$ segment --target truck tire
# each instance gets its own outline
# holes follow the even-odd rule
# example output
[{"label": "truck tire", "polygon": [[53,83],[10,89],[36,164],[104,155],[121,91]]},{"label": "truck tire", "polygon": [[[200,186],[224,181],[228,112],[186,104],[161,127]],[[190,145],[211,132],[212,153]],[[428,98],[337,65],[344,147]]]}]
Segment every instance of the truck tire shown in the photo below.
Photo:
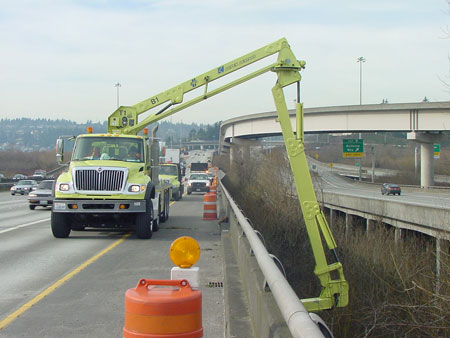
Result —
[{"label": "truck tire", "polygon": [[170,202],[169,197],[170,193],[168,192],[167,192],[163,195],[165,196],[164,203],[164,210],[161,214],[161,218],[160,219],[161,223],[164,223],[169,217],[169,208]]},{"label": "truck tire", "polygon": [[166,198],[164,198],[164,211],[161,212],[161,211],[163,208],[161,206],[161,200],[159,200],[160,205],[159,212],[159,221],[160,223],[164,223],[166,220],[165,218]]},{"label": "truck tire", "polygon": [[179,201],[182,197],[182,193],[181,190],[178,190],[178,191],[175,197],[174,198],[175,201]]},{"label": "truck tire", "polygon": [[69,224],[67,224],[67,218],[65,214],[63,213],[58,213],[52,212],[51,215],[51,227],[53,235],[56,238],[67,238],[71,232],[71,228]]},{"label": "truck tire", "polygon": [[165,221],[167,221],[169,218],[169,213],[170,203],[169,196],[169,192],[167,192],[165,201],[164,216]]},{"label": "truck tire", "polygon": [[153,222],[153,226],[152,230],[153,232],[157,232],[159,229],[159,225],[161,222],[161,199],[159,196],[158,203],[158,209],[156,217],[154,217]]},{"label": "truck tire", "polygon": [[146,208],[146,212],[142,213],[138,213],[136,216],[136,235],[138,238],[145,239],[149,239],[152,237],[153,227],[153,207],[151,199],[147,200]]},{"label": "truck tire", "polygon": [[35,205],[29,205],[29,209],[32,210],[36,209],[35,208]]}]

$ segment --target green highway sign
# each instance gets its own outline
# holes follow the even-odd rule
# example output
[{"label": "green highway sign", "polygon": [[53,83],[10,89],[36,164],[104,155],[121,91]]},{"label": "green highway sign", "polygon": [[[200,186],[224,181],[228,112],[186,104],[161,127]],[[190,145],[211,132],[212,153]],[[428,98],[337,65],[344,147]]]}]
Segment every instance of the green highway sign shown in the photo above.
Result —
[{"label": "green highway sign", "polygon": [[435,144],[433,145],[434,149],[434,157],[435,159],[440,158],[440,144]]},{"label": "green highway sign", "polygon": [[353,157],[363,157],[364,153],[364,140],[362,139],[344,139],[343,142],[343,156],[344,158]]}]

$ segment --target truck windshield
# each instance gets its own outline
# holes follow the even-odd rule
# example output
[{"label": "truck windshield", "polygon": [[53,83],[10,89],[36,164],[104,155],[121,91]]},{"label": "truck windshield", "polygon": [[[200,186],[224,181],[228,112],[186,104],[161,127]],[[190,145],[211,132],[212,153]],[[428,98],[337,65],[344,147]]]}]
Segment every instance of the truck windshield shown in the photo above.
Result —
[{"label": "truck windshield", "polygon": [[161,165],[159,169],[159,174],[164,175],[169,175],[176,176],[178,175],[177,171],[177,167],[173,165]]},{"label": "truck windshield", "polygon": [[73,161],[88,160],[115,160],[131,162],[144,162],[143,149],[143,139],[122,137],[114,137],[106,136],[104,137],[79,137],[76,142],[72,158]]}]

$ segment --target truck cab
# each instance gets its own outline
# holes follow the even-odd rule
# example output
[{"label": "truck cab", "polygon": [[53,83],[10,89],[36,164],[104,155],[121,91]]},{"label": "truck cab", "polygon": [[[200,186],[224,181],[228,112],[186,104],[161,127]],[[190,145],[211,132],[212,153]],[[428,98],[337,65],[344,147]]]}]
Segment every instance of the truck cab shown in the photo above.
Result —
[{"label": "truck cab", "polygon": [[[139,238],[150,238],[153,231],[157,231],[158,223],[164,221],[168,216],[169,199],[171,192],[169,181],[159,180],[157,167],[152,156],[151,146],[158,141],[149,138],[137,135],[105,134],[89,134],[80,135],[76,138],[71,160],[68,166],[68,170],[59,176],[54,188],[54,206],[52,212],[52,230],[55,237],[67,237],[72,230],[83,230],[87,227],[106,228],[112,228],[131,227],[136,229],[136,233]],[[64,138],[60,138],[57,143],[59,163],[63,161],[64,153]]]},{"label": "truck cab", "polygon": [[159,178],[161,179],[170,180],[172,187],[172,199],[176,201],[181,199],[184,192],[184,186],[182,183],[182,171],[180,165],[177,163],[165,163],[160,165],[159,172]]}]

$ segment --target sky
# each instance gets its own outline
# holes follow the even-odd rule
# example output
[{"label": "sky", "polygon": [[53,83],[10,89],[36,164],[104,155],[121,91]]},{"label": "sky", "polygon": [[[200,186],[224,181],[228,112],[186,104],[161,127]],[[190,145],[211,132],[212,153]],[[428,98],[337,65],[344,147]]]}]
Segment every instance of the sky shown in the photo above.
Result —
[{"label": "sky", "polygon": [[[88,120],[103,121],[120,105],[133,105],[245,54],[285,37],[297,58],[306,61],[306,69],[302,71],[301,100],[306,108],[316,107],[359,104],[361,87],[363,104],[379,104],[385,99],[390,103],[420,102],[426,97],[433,102],[450,100],[450,88],[444,82],[450,83],[450,4],[445,0],[377,0],[344,0],[340,1],[326,0],[36,0],[0,0],[0,118],[33,118],[68,119],[82,123]],[[172,122],[195,123],[212,123],[244,115],[275,110],[271,89],[277,77],[273,73],[268,73],[166,118]],[[284,90],[288,107],[293,109],[296,91],[294,86]],[[242,71],[243,75],[274,62],[270,58]],[[198,92],[185,96],[185,100],[202,94]],[[360,65],[356,59],[362,56],[366,61]],[[231,77],[217,85],[236,79]]]}]

